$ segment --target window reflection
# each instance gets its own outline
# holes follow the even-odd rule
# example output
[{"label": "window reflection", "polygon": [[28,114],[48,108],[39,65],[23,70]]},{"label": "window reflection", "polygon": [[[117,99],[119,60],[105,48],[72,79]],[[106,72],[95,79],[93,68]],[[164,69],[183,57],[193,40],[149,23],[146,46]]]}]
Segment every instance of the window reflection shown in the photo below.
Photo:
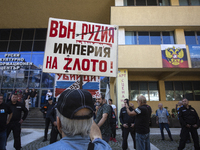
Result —
[{"label": "window reflection", "polygon": [[187,46],[189,44],[196,44],[196,41],[195,32],[191,31],[188,32],[187,30],[185,33],[185,38]]},{"label": "window reflection", "polygon": [[2,79],[3,73],[3,72],[0,68],[0,84]]},{"label": "window reflection", "polygon": [[149,100],[152,101],[159,101],[158,83],[156,82],[141,82],[134,81],[130,82],[130,99],[135,101],[137,100],[137,96],[140,95],[141,95],[145,96],[147,101]]},{"label": "window reflection", "polygon": [[55,74],[53,74],[43,73],[42,78],[42,86],[41,84],[42,88],[53,88],[54,86],[54,82]]},{"label": "window reflection", "polygon": [[23,70],[25,69],[19,69],[21,70],[17,70],[16,80],[15,87],[18,88],[22,88],[27,87],[28,75],[28,71]]},{"label": "window reflection", "polygon": [[175,100],[174,95],[174,91],[172,90],[167,90],[165,91],[166,93],[166,99],[167,101],[171,101]]},{"label": "window reflection", "polygon": [[29,87],[34,88],[39,88],[40,86],[41,74],[41,70],[32,70],[34,71],[30,71],[29,80]]},{"label": "window reflection", "polygon": [[132,101],[137,101],[137,97],[139,94],[139,90],[131,90],[130,95]]},{"label": "window reflection", "polygon": [[3,74],[2,88],[12,88],[14,84],[14,79],[16,75],[16,71],[12,71],[8,70],[9,71],[4,71]]},{"label": "window reflection", "polygon": [[198,100],[199,102],[200,98],[200,82],[198,81],[192,81],[194,82],[188,81],[183,81],[185,82],[179,81],[166,81],[165,84],[166,100],[173,101],[171,100],[175,100],[179,101],[183,99],[183,98],[187,98],[189,100]]}]

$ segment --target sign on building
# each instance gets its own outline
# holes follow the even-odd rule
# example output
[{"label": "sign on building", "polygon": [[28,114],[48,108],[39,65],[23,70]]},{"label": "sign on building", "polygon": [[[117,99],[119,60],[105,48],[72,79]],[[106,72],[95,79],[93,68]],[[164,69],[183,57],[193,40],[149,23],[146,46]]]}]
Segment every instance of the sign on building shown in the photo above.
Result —
[{"label": "sign on building", "polygon": [[50,18],[49,20],[44,58],[43,72],[65,74],[90,75],[99,76],[116,77],[117,73],[117,26],[109,25],[78,21],[66,20],[62,19]]}]

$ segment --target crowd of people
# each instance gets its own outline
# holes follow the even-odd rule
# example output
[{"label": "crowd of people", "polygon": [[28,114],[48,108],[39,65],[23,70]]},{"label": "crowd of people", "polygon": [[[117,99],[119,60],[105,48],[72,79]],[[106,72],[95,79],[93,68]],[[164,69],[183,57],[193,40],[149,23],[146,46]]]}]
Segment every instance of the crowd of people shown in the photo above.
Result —
[{"label": "crowd of people", "polygon": [[[85,90],[65,90],[59,97],[57,103],[54,103],[52,99],[52,95],[47,94],[46,97],[48,102],[39,110],[44,114],[45,122],[44,138],[42,142],[47,141],[47,135],[50,122],[52,126],[51,132],[50,145],[42,148],[40,150],[52,149],[56,150],[65,149],[101,149],[110,150],[109,141],[117,142],[116,137],[116,128],[119,121],[121,125],[122,135],[123,140],[122,143],[122,149],[124,150],[128,149],[128,142],[127,143],[129,132],[133,142],[133,148],[129,148],[139,150],[150,150],[150,122],[152,110],[150,106],[147,103],[145,96],[141,95],[137,96],[137,102],[138,106],[134,106],[128,99],[124,99],[124,107],[120,109],[119,120],[117,120],[117,115],[116,106],[113,104],[112,99],[106,100],[102,94],[94,100],[89,92]],[[0,93],[0,150],[5,150],[6,144],[6,140],[12,130],[13,131],[14,139],[14,146],[16,150],[21,150],[21,139],[20,135],[22,122],[27,118],[28,110],[24,104],[18,101],[18,95],[14,92],[11,97],[11,101],[6,104],[3,101],[3,95]],[[190,140],[190,132],[193,139],[195,150],[200,150],[197,130],[199,126],[199,118],[195,109],[189,105],[189,101],[185,98],[176,105],[176,109],[181,126],[180,140],[178,150],[183,150],[187,141]],[[169,127],[169,114],[167,109],[163,108],[163,104],[159,102],[156,114],[156,123],[159,124],[161,135],[161,139],[165,140],[163,129],[165,128],[171,141],[174,141]],[[34,98],[37,93],[33,90],[33,94],[25,94],[27,99],[33,97],[30,99],[34,102]],[[60,136],[61,140],[57,141],[57,136]]]},{"label": "crowd of people", "polygon": [[29,89],[28,86],[25,90],[15,89],[10,93],[8,93],[7,100],[7,102],[10,102],[11,101],[11,97],[13,94],[17,95],[17,101],[23,103],[28,110],[29,110],[30,107],[35,108],[37,99],[37,94],[38,94],[36,89],[32,88],[33,89]]}]

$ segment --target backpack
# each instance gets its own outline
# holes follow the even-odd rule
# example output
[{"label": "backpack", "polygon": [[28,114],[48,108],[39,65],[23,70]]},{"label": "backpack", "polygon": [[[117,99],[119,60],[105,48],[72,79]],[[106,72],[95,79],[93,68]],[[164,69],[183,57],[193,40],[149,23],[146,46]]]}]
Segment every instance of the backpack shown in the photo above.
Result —
[{"label": "backpack", "polygon": [[116,117],[113,107],[112,109],[112,105],[111,107],[110,105],[111,111],[110,124],[116,124]]}]

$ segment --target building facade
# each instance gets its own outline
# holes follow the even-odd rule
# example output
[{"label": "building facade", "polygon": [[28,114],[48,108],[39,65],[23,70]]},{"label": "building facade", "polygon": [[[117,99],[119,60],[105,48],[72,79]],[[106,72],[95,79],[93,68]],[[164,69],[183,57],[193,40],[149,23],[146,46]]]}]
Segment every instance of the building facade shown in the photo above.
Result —
[{"label": "building facade", "polygon": [[16,90],[20,100],[23,92],[27,87],[30,89],[34,88],[38,91],[36,105],[39,107],[45,103],[45,99],[47,91],[49,88],[53,94],[54,92],[54,88],[55,74],[46,73],[42,71],[44,53],[46,38],[49,17],[73,20],[93,22],[105,24],[110,24],[110,7],[115,5],[113,0],[105,0],[101,1],[95,0],[92,1],[88,0],[84,1],[74,0],[73,1],[67,0],[62,0],[54,1],[50,0],[46,1],[35,0],[25,1],[27,0],[13,1],[9,0],[7,1],[1,1],[0,4],[1,9],[0,14],[1,15],[0,22],[0,88],[0,92],[4,94],[4,99],[9,100],[10,93]]},{"label": "building facade", "polygon": [[[196,45],[196,47],[200,47],[200,20],[198,16],[200,15],[200,0],[115,0],[115,6],[111,6],[111,25],[119,25],[118,48],[118,68],[119,72],[117,78],[111,78],[111,96],[113,99],[117,99],[118,105],[118,111],[123,105],[123,98],[129,98],[137,107],[136,99],[139,94],[143,94],[147,99],[148,103],[152,108],[154,115],[159,103],[163,103],[163,107],[168,107],[169,114],[177,103],[185,97],[189,100],[191,105],[200,113],[200,71],[199,67],[194,67],[194,61],[190,59],[192,55],[189,48],[191,44]],[[178,45],[185,45],[187,56],[186,58],[187,62],[187,67],[164,67],[163,62],[161,47],[163,44]],[[123,80],[116,79],[118,78]]]},{"label": "building facade", "polygon": [[[154,114],[157,107],[158,103],[162,102],[164,106],[170,111],[174,108],[176,103],[184,97],[188,98],[192,106],[197,110],[200,116],[200,70],[198,67],[194,68],[189,47],[193,44],[198,46],[200,43],[200,0],[101,0],[84,1],[74,0],[43,1],[37,0],[27,0],[14,1],[9,0],[0,2],[1,11],[0,26],[0,89],[7,99],[9,93],[16,89],[23,91],[26,87],[38,89],[37,107],[44,103],[46,93],[49,88],[53,93],[55,75],[43,72],[42,69],[46,35],[49,17],[92,22],[115,25],[119,25],[118,40],[118,77],[114,78],[110,78],[110,91],[111,97],[116,105],[118,112],[122,106],[122,99],[129,98],[137,107],[136,99],[137,95],[142,94],[147,98],[149,104],[152,108]],[[163,64],[161,48],[161,44],[167,44],[176,45],[180,44],[186,46],[187,60],[188,67],[184,68],[164,68]],[[13,62],[10,64],[5,64],[9,62]]]}]

